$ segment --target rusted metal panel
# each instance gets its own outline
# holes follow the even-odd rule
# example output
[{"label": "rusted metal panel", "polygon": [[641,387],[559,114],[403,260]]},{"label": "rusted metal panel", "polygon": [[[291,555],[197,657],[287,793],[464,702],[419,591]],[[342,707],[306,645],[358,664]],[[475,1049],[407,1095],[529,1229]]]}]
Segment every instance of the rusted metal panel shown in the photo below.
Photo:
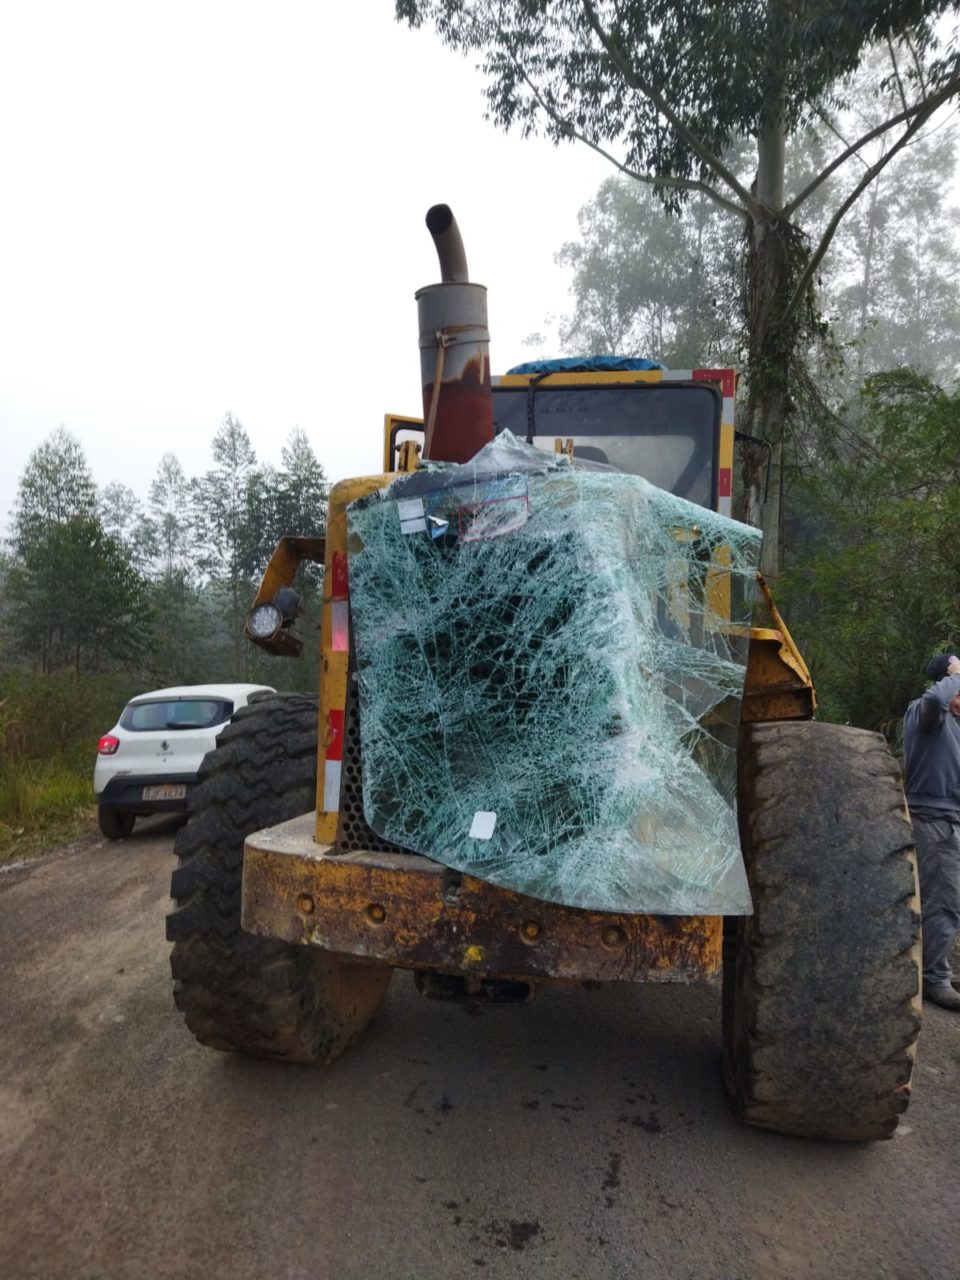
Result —
[{"label": "rusted metal panel", "polygon": [[[436,361],[442,377],[438,386],[433,376],[423,386],[424,417],[428,423],[428,433],[424,448],[424,458],[460,463],[467,462],[486,444],[493,439],[492,410],[489,361],[485,355],[472,356],[456,366],[453,357],[448,352],[444,366]],[[431,411],[435,420],[433,430],[429,432]]]},{"label": "rusted metal panel", "polygon": [[792,656],[779,631],[754,628],[751,633],[741,719],[742,723],[789,719],[810,719],[816,708],[815,693],[808,675],[805,679],[787,659]]},{"label": "rusted metal panel", "polygon": [[760,572],[756,578],[774,626],[774,628],[751,628],[741,721],[745,723],[791,719],[811,719],[818,707],[812,678],[800,652],[774,602],[769,588]]},{"label": "rusted metal panel", "polygon": [[245,847],[242,924],[246,931],[400,967],[525,980],[686,981],[710,978],[720,970],[722,921],[719,917],[662,917],[588,912],[532,899],[458,873],[415,854],[358,851],[336,855],[314,841],[314,813],[249,836]]}]

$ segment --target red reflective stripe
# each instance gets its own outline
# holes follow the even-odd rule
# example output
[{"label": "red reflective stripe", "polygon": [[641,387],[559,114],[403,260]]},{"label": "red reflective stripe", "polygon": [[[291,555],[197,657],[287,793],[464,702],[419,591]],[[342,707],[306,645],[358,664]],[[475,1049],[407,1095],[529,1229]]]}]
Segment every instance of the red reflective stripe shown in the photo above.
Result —
[{"label": "red reflective stripe", "polygon": [[698,381],[708,381],[717,382],[721,385],[722,396],[730,398],[734,397],[735,383],[734,371],[730,369],[694,369],[692,373],[692,379]]},{"label": "red reflective stripe", "polygon": [[334,552],[332,556],[332,593],[334,597],[342,597],[347,595],[348,589],[348,582],[347,559],[344,552]]},{"label": "red reflective stripe", "polygon": [[328,711],[327,722],[327,742],[324,753],[326,762],[342,761],[343,751],[344,727],[344,709],[336,709]]},{"label": "red reflective stripe", "polygon": [[719,470],[718,483],[718,496],[723,497],[727,497],[731,496],[732,488],[732,468],[722,468]]}]

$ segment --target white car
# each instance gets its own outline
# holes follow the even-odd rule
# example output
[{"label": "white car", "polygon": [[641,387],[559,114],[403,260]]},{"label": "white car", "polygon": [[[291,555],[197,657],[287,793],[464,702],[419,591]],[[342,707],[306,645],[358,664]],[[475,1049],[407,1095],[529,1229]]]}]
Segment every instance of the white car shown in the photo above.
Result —
[{"label": "white car", "polygon": [[211,684],[168,688],[140,695],[129,701],[116,725],[99,740],[93,783],[97,801],[100,830],[111,840],[130,835],[137,816],[186,809],[204,755],[215,747],[217,736],[235,712],[257,696],[276,692],[272,687],[254,684]]}]

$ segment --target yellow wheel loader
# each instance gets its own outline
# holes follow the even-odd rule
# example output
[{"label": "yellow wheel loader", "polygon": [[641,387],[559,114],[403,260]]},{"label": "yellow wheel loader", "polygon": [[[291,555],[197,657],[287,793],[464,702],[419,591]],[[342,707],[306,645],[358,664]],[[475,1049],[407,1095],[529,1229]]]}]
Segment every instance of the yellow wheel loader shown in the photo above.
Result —
[{"label": "yellow wheel loader", "polygon": [[[427,216],[443,279],[418,293],[424,419],[386,418],[383,474],[338,483],[330,493],[326,539],[284,538],[274,553],[247,621],[247,637],[273,653],[296,653],[294,577],[304,559],[324,563],[319,697],[270,695],[239,711],[205,762],[190,819],[178,836],[169,928],[176,1002],[194,1036],[210,1047],[318,1065],[335,1059],[367,1024],[397,969],[411,969],[425,995],[520,1003],[542,985],[721,980],[724,1076],[737,1114],[747,1123],[808,1137],[862,1141],[890,1137],[907,1105],[919,1019],[919,917],[914,853],[898,768],[880,735],[818,722],[811,676],[755,567],[759,534],[731,519],[734,438],[732,370],[669,371],[648,361],[551,361],[490,378],[484,288],[469,281],[461,239],[449,208],[436,205]],[[768,625],[754,627],[756,585]]]}]

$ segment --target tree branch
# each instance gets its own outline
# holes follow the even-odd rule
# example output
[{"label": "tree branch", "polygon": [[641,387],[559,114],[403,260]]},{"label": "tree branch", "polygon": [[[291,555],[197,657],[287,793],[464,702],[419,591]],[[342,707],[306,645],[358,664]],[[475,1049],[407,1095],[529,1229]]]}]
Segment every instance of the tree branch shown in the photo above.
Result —
[{"label": "tree branch", "polygon": [[[796,211],[813,193],[826,180],[848,159],[870,142],[913,117],[921,116],[924,123],[936,109],[960,91],[960,75],[955,75],[938,92],[928,99],[916,103],[872,129],[851,144],[816,176],[783,210],[784,217],[790,219]],[[911,128],[910,136],[916,131]]]},{"label": "tree branch", "polygon": [[555,122],[565,135],[584,144],[609,162],[620,172],[634,180],[656,187],[666,187],[699,192],[728,212],[742,218],[747,217],[747,210],[723,196],[708,183],[701,180],[641,173],[618,159],[610,152],[573,126],[541,92],[513,52],[509,49],[508,54],[514,66],[542,110]]},{"label": "tree branch", "polygon": [[613,166],[627,177],[654,187],[666,187],[699,192],[725,210],[741,218],[746,218],[747,212],[743,207],[724,197],[707,183],[703,181],[663,175],[659,176],[641,173],[618,159],[605,149],[567,124],[567,131],[570,137],[582,143],[610,162]]},{"label": "tree branch", "polygon": [[[821,121],[826,129],[831,133],[846,147],[850,146],[846,137],[841,134],[838,128],[831,120],[824,110],[816,103],[807,100],[807,105],[817,116]],[[863,158],[858,156],[858,160],[866,167],[868,163]]]},{"label": "tree branch", "polygon": [[824,257],[841,222],[849,209],[882,170],[924,125],[940,104],[936,103],[914,118],[901,137],[866,172],[835,212],[824,232],[818,245],[797,282],[794,292],[781,318],[781,323],[787,323],[800,306],[816,271]]},{"label": "tree branch", "polygon": [[646,97],[705,166],[712,170],[740,199],[746,212],[758,218],[762,212],[760,204],[740,182],[732,171],[700,141],[659,93],[637,73],[613,37],[603,29],[591,0],[580,0],[589,24],[610,58],[630,87]]},{"label": "tree branch", "polygon": [[900,73],[892,40],[888,31],[886,38],[886,42],[901,103],[904,110],[908,110],[908,105],[904,88]]},{"label": "tree branch", "polygon": [[919,83],[923,92],[927,93],[927,85],[925,80],[922,62],[907,34],[903,34],[902,40],[911,56]]}]

